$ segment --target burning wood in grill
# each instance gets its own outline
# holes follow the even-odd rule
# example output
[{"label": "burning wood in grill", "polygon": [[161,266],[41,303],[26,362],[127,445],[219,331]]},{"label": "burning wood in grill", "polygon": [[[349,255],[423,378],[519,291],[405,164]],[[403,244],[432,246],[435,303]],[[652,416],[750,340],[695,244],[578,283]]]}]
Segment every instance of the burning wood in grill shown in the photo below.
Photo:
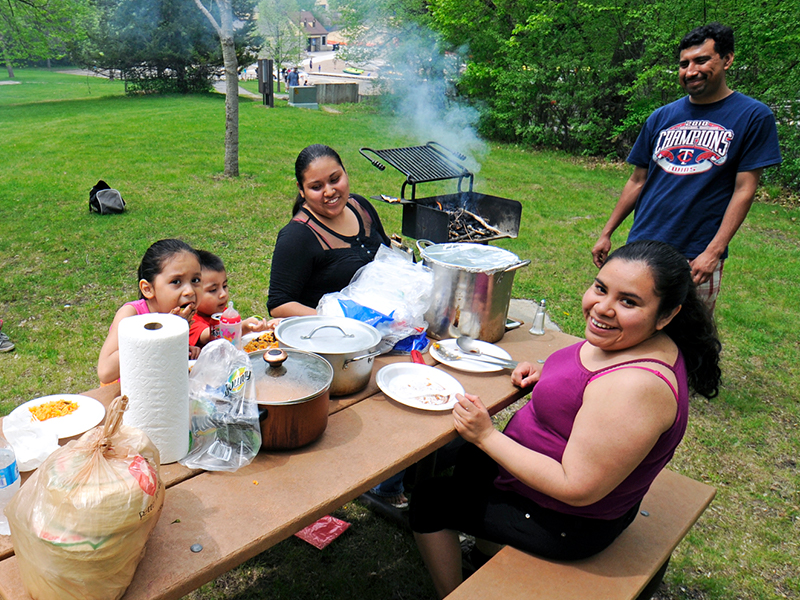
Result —
[{"label": "burning wood in grill", "polygon": [[505,237],[503,232],[487,223],[482,217],[463,208],[460,208],[451,212],[448,230],[448,241],[453,242],[457,242],[467,240],[481,240],[490,237]]}]

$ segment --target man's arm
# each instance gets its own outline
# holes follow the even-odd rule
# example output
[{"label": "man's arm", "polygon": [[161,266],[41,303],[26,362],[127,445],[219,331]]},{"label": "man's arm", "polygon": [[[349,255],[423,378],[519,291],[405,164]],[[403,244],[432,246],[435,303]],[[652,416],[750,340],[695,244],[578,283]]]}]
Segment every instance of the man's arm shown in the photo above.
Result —
[{"label": "man's arm", "polygon": [[593,262],[599,268],[603,265],[611,248],[611,236],[616,229],[634,209],[636,202],[647,179],[648,168],[636,166],[633,172],[622,191],[618,201],[592,250]]},{"label": "man's arm", "polygon": [[692,276],[696,284],[704,283],[709,279],[725,250],[745,219],[750,209],[763,168],[737,173],[734,189],[732,196],[717,232],[704,251],[690,262],[692,270]]}]

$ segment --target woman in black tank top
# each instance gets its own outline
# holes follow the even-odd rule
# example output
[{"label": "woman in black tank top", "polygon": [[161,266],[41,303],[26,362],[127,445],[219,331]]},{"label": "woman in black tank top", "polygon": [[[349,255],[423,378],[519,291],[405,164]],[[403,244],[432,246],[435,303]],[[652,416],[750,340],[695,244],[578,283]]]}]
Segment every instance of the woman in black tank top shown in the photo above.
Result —
[{"label": "woman in black tank top", "polygon": [[328,146],[314,144],[304,149],[297,158],[295,165],[298,193],[292,212],[293,218],[279,233],[273,255],[267,306],[272,317],[281,317],[316,314],[316,307],[323,294],[339,291],[348,285],[356,271],[362,266],[372,261],[381,243],[388,246],[389,242],[376,211],[365,198],[350,193],[349,178],[338,154]]}]

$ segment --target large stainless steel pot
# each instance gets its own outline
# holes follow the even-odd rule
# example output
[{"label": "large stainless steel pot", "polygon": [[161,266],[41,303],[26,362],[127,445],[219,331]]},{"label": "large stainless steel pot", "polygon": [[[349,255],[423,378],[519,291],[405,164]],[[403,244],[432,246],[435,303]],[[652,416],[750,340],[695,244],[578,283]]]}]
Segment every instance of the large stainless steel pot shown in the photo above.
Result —
[{"label": "large stainless steel pot", "polygon": [[262,438],[262,449],[290,449],[307,445],[320,437],[327,427],[330,395],[329,390],[334,375],[330,363],[318,355],[300,350],[288,349],[273,349],[254,352],[249,355],[252,361]]},{"label": "large stainless steel pot", "polygon": [[275,335],[282,346],[301,349],[318,354],[327,360],[333,368],[333,380],[330,390],[330,396],[340,396],[355,393],[366,387],[370,379],[374,357],[380,354],[378,347],[381,340],[381,335],[376,328],[357,320],[345,317],[319,316],[303,316],[284,320],[275,328]]},{"label": "large stainless steel pot", "polygon": [[418,240],[417,245],[424,264],[432,269],[434,274],[434,294],[431,305],[424,318],[429,324],[428,335],[437,339],[443,339],[464,335],[491,343],[500,340],[504,335],[514,276],[516,270],[529,264],[530,260],[521,261],[515,254],[501,248],[473,243],[457,243],[435,244],[427,240]]}]

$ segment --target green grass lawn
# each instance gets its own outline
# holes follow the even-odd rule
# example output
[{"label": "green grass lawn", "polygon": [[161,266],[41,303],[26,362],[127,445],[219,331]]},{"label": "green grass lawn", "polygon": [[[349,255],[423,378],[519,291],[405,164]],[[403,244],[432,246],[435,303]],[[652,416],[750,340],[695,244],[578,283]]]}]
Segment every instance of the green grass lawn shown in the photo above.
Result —
[{"label": "green grass lawn", "polygon": [[[294,109],[278,99],[274,110],[243,98],[240,105],[240,178],[223,178],[224,97],[220,95],[124,97],[122,83],[40,70],[17,70],[16,86],[0,74],[0,224],[0,317],[17,350],[0,356],[0,415],[31,398],[54,393],[75,393],[97,386],[96,359],[116,309],[137,296],[136,270],[144,250],[159,238],[176,237],[220,255],[227,265],[233,299],[243,314],[265,313],[271,254],[277,232],[287,222],[295,191],[293,164],[298,151],[310,143],[328,143],[342,154],[354,193],[398,195],[404,177],[392,168],[380,173],[358,154],[359,147],[384,148],[428,142],[409,137],[403,123],[369,105],[336,106],[338,113]],[[732,244],[717,315],[723,345],[723,387],[718,399],[694,399],[687,436],[671,464],[674,469],[718,487],[717,499],[677,550],[658,596],[663,599],[800,598],[800,505],[798,460],[800,413],[798,334],[800,268],[797,205],[758,202]],[[475,190],[521,201],[523,220],[519,238],[496,243],[533,262],[516,274],[514,297],[547,298],[550,315],[567,332],[581,336],[580,297],[595,273],[589,252],[628,175],[629,168],[502,144],[489,144],[475,182]],[[192,599],[433,598],[432,588],[409,534],[352,502],[336,513],[354,526],[322,552],[292,537],[190,595]],[[99,178],[121,191],[129,206],[125,214],[103,217],[88,212],[88,193]],[[375,202],[387,231],[400,233],[401,209]],[[420,187],[425,195],[451,190],[445,183]],[[625,239],[624,227],[614,238],[618,245]]]}]

